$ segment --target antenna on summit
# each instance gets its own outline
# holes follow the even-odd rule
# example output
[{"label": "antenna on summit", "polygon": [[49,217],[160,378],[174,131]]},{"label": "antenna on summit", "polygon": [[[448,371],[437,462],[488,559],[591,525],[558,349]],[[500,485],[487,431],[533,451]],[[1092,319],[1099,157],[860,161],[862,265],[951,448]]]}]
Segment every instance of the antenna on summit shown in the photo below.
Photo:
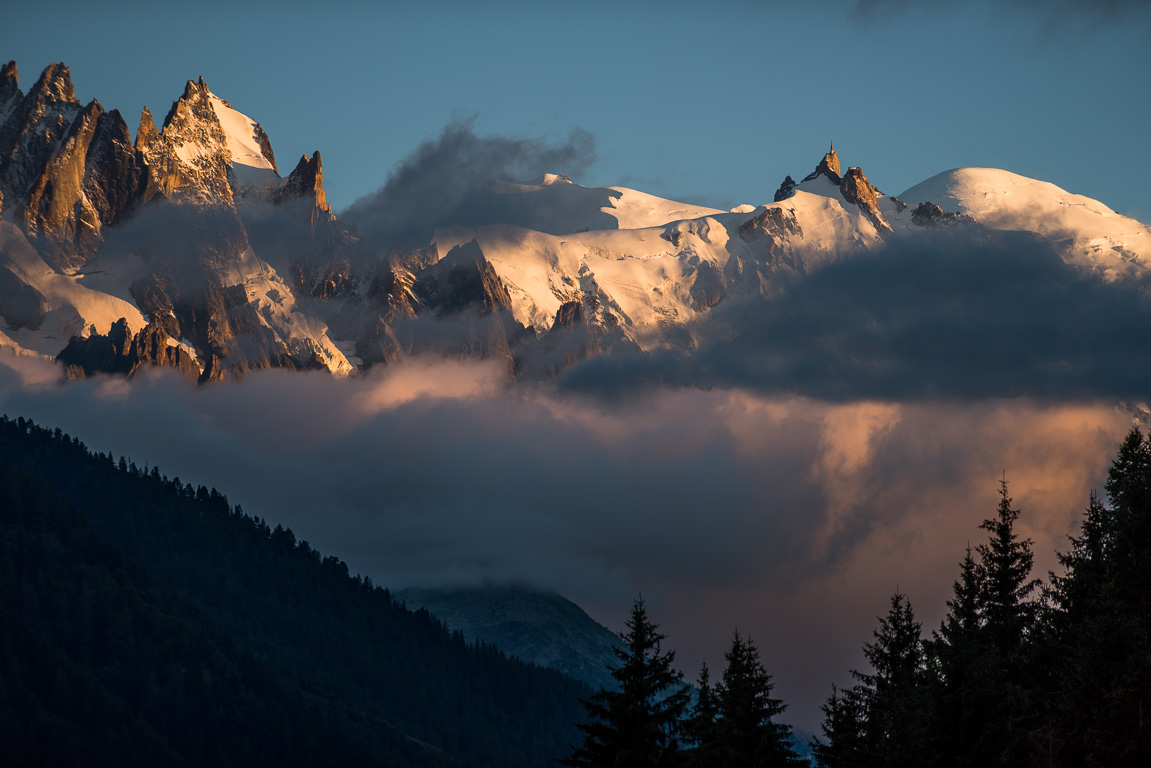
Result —
[{"label": "antenna on summit", "polygon": [[835,152],[834,148],[834,144],[832,140],[830,143],[830,153],[834,153]]}]

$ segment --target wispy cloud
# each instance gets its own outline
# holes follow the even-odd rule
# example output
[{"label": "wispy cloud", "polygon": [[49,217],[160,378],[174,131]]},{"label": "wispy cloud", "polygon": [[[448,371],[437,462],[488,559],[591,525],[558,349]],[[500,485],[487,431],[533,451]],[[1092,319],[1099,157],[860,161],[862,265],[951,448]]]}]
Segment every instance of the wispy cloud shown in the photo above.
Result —
[{"label": "wispy cloud", "polygon": [[438,138],[425,142],[399,164],[381,189],[357,201],[340,215],[355,226],[370,244],[384,250],[393,246],[426,245],[435,226],[445,223],[466,223],[472,218],[467,207],[480,204],[475,198],[491,179],[526,180],[548,172],[578,174],[595,162],[595,141],[587,131],[573,130],[565,141],[553,144],[543,139],[476,135],[473,118],[449,123]]}]

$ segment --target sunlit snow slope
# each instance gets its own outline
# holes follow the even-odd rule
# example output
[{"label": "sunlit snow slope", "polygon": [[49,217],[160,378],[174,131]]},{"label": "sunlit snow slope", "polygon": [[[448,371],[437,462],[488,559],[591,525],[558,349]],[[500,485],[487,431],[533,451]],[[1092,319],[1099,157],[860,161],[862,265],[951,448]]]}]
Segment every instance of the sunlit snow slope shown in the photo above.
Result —
[{"label": "sunlit snow slope", "polygon": [[1068,192],[1050,183],[1032,179],[1003,170],[984,168],[962,168],[944,172],[910,188],[899,197],[911,207],[922,201],[931,201],[946,211],[969,215],[981,224],[992,229],[1030,231],[1047,238],[1068,261],[1113,279],[1121,277],[1142,277],[1151,261],[1151,229],[1136,220],[1118,214],[1098,201]]}]

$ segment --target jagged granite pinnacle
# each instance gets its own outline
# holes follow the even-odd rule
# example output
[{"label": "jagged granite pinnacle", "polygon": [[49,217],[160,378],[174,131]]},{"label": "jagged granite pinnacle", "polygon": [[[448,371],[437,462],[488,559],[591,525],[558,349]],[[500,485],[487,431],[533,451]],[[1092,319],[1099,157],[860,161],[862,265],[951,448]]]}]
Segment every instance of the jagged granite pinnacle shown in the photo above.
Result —
[{"label": "jagged granite pinnacle", "polygon": [[833,147],[824,156],[814,171],[803,179],[804,182],[810,181],[820,176],[824,176],[837,185],[841,182],[839,158]]},{"label": "jagged granite pinnacle", "polygon": [[273,191],[272,199],[275,205],[283,205],[301,202],[308,208],[311,223],[332,218],[331,207],[327,202],[322,179],[322,161],[319,151],[315,151],[310,159],[306,155],[302,156],[296,167],[278,188]]}]

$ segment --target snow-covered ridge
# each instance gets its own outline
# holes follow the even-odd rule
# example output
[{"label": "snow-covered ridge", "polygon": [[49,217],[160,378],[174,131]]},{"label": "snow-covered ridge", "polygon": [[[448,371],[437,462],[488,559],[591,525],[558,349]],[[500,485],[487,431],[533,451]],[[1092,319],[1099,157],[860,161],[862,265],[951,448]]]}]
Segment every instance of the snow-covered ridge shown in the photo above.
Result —
[{"label": "snow-covered ridge", "polygon": [[232,161],[232,166],[238,186],[271,187],[279,184],[280,178],[273,164],[265,154],[265,148],[261,146],[261,137],[267,140],[257,122],[236,110],[227,102],[213,93],[209,93],[210,103],[223,129]]},{"label": "snow-covered ridge", "polygon": [[1151,264],[1151,228],[1136,220],[1117,213],[1098,201],[1068,192],[1053,184],[1033,179],[1003,170],[986,168],[959,168],[940,173],[910,188],[898,196],[911,207],[923,201],[935,203],[945,211],[966,214],[984,226],[994,229],[1035,232],[1055,245],[1067,261],[1111,279],[1126,277],[1142,278]]},{"label": "snow-covered ridge", "polygon": [[[842,167],[832,148],[811,174],[787,178],[767,203],[740,205],[728,211],[671,200],[621,186],[587,187],[557,172],[524,181],[493,180],[436,214],[444,224],[404,251],[388,243],[367,244],[326,208],[318,151],[281,181],[268,137],[258,123],[198,82],[189,81],[159,131],[146,110],[134,145],[120,115],[68,100],[49,110],[48,94],[71,95],[67,69],[56,66],[27,98],[18,90],[13,67],[3,79],[5,104],[19,100],[0,133],[14,139],[15,160],[1,167],[8,223],[0,227],[0,308],[9,342],[53,356],[74,336],[104,335],[121,317],[131,333],[151,325],[197,364],[205,381],[267,365],[292,369],[325,367],[337,376],[419,352],[502,356],[514,368],[551,373],[581,357],[607,350],[690,349],[717,330],[710,312],[725,300],[771,302],[817,271],[932,227],[943,238],[952,226],[1033,232],[1069,264],[1106,279],[1144,282],[1151,253],[1151,229],[1088,198],[1006,171],[968,167],[938,174],[894,198],[883,195],[858,167]],[[108,203],[99,211],[108,232],[55,261],[45,232],[65,233],[87,217],[45,217],[34,227],[16,214],[36,178],[55,189],[71,178],[79,192]],[[82,114],[100,122],[98,151],[74,151],[66,180],[57,135]],[[42,155],[20,148],[50,130]]]}]

